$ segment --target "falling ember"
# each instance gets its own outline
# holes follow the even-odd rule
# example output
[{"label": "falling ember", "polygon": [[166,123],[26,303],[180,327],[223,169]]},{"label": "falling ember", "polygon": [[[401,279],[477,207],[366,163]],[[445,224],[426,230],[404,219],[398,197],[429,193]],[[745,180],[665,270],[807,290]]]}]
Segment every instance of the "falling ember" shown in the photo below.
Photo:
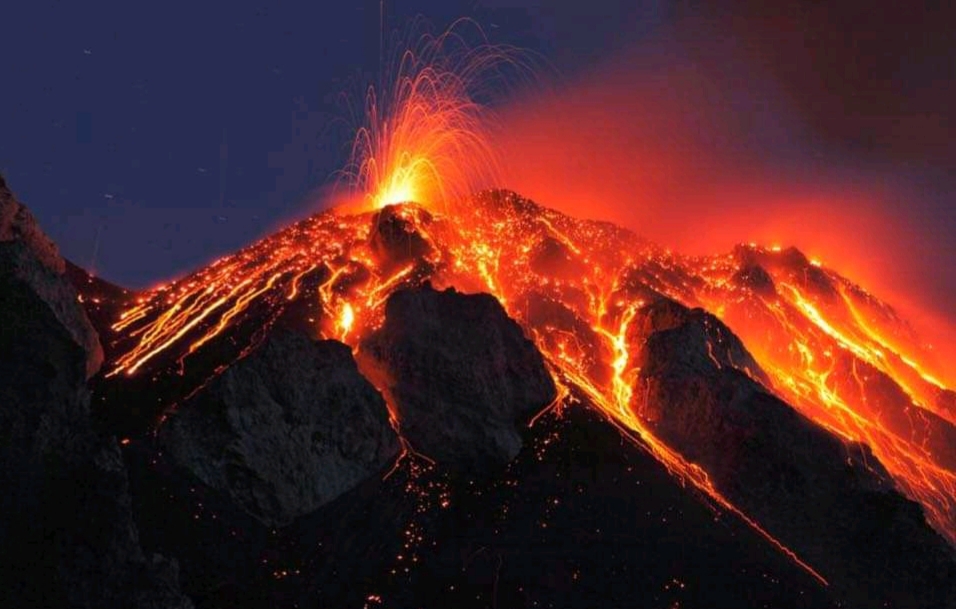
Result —
[{"label": "falling ember", "polygon": [[[235,352],[237,358],[250,351],[271,323],[305,303],[310,327],[357,350],[365,337],[382,323],[386,299],[396,290],[430,281],[437,286],[492,293],[535,341],[564,396],[580,396],[678,479],[693,486],[718,507],[735,514],[822,583],[826,579],[726,497],[704,469],[658,438],[635,406],[638,373],[628,332],[645,300],[663,297],[713,311],[743,339],[777,392],[805,416],[844,440],[868,445],[902,491],[922,504],[932,526],[956,543],[956,395],[938,379],[945,377],[931,364],[922,345],[888,307],[820,263],[777,245],[767,249],[751,244],[725,256],[685,257],[652,245],[610,224],[577,220],[501,191],[474,193],[497,179],[497,162],[488,138],[487,110],[475,101],[473,86],[490,71],[513,59],[506,50],[487,45],[468,50],[448,31],[439,37],[424,37],[418,50],[404,53],[392,72],[393,84],[381,99],[371,90],[366,101],[367,124],[359,130],[346,176],[363,199],[364,205],[317,214],[185,278],[141,295],[113,324],[117,354],[110,360],[107,377],[199,368],[199,353],[230,340],[249,324],[257,329]],[[201,375],[203,383],[226,367]]]}]

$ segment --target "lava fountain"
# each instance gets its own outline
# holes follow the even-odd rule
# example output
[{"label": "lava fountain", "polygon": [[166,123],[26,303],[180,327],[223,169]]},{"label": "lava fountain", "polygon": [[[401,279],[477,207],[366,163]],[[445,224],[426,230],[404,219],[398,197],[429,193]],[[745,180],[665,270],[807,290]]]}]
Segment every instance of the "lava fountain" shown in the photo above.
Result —
[{"label": "lava fountain", "polygon": [[[494,96],[496,85],[510,86],[509,74],[532,74],[527,61],[515,48],[490,44],[476,24],[463,18],[440,35],[422,34],[415,45],[392,55],[395,59],[385,65],[379,87],[368,87],[365,96],[363,119],[352,145],[350,161],[341,176],[361,203],[359,209],[376,209],[390,204],[414,201],[442,211],[480,190],[499,185],[501,172],[491,138],[495,117],[492,107],[480,101],[485,96]],[[473,29],[480,42],[471,45],[467,35]]]}]

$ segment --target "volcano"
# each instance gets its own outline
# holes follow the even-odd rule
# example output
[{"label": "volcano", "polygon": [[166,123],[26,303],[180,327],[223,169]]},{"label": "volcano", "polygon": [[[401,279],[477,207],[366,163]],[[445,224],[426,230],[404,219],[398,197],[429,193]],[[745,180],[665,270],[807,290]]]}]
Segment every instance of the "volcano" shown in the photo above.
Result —
[{"label": "volcano", "polygon": [[3,463],[4,600],[11,606],[298,607],[956,607],[956,398],[945,370],[896,311],[851,281],[795,250],[744,245],[708,258],[681,256],[609,223],[570,218],[505,190],[485,191],[441,212],[410,201],[360,212],[334,209],[319,213],[171,283],[139,292],[112,285],[63,260],[4,184],[0,193],[0,278]]}]

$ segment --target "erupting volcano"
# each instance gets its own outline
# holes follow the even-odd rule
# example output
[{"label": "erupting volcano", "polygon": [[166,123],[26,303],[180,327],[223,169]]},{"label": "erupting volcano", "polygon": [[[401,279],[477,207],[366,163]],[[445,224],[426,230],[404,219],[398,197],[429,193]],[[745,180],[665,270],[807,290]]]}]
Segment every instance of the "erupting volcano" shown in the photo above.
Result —
[{"label": "erupting volcano", "polygon": [[[292,415],[257,415],[256,405],[217,407],[261,390],[282,409],[302,397],[276,380],[306,352],[318,368],[342,365],[313,383],[330,388],[330,414],[347,402],[368,436],[349,428],[347,440],[312,431],[311,446],[342,443],[339,472],[324,479],[308,509],[336,500],[368,478],[387,484],[399,477],[410,502],[422,497],[422,512],[439,511],[460,500],[445,475],[511,478],[520,494],[523,481],[507,463],[531,450],[542,463],[551,458],[546,447],[571,430],[566,418],[595,412],[628,446],[650,456],[717,519],[730,518],[807,578],[804,584],[841,606],[954,607],[956,524],[956,399],[949,371],[893,308],[838,272],[791,249],[748,244],[710,256],[683,256],[616,225],[562,214],[499,187],[491,111],[477,101],[474,86],[516,59],[512,52],[494,47],[448,49],[459,39],[447,33],[401,55],[384,98],[370,92],[346,177],[354,195],[350,204],[320,212],[173,282],[140,292],[117,289],[74,268],[71,272],[79,297],[105,345],[105,364],[93,383],[93,414],[126,437],[145,463],[166,462],[217,497],[228,496],[248,514],[274,530],[303,515],[292,497],[256,487],[255,451],[286,450],[275,444],[220,440],[225,428],[248,430],[285,418],[290,443],[301,423]],[[398,565],[431,542],[410,519]],[[264,556],[271,577],[279,581],[315,566],[316,561],[287,568]],[[547,430],[529,447],[512,427],[515,421]],[[383,400],[391,430],[375,427],[377,400]],[[479,370],[461,353],[483,357],[494,374]],[[369,591],[366,607],[384,602]],[[311,340],[282,338],[288,332]]]}]

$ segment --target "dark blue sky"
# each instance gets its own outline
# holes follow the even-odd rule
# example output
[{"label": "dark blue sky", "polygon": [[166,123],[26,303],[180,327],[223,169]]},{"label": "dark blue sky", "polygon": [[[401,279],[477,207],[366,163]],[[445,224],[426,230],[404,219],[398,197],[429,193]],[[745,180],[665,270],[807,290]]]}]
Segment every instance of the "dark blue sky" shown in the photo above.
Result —
[{"label": "dark blue sky", "polygon": [[[54,2],[39,0],[5,8],[0,48],[6,67],[0,99],[0,171],[69,258],[120,284],[139,287],[176,275],[245,244],[320,204],[306,197],[344,164],[347,139],[333,121],[342,114],[335,98],[359,78],[376,73],[379,54],[379,1],[339,2],[260,1],[206,2]],[[714,78],[726,80],[736,92],[760,88],[747,74],[727,75],[719,52],[729,39],[789,101],[808,136],[798,142],[801,156],[811,141],[814,154],[898,178],[919,195],[908,212],[931,236],[933,256],[954,254],[956,174],[953,111],[956,104],[953,11],[912,10],[857,1],[820,8],[811,3],[785,2],[766,9],[761,2],[696,3],[518,0],[386,0],[387,28],[403,28],[414,15],[423,14],[438,30],[462,15],[475,18],[493,41],[520,45],[545,56],[561,79],[573,80],[610,58],[664,39],[657,52],[665,56],[675,43]],[[944,294],[956,291],[950,256],[936,266]],[[783,143],[773,152],[776,164],[786,164],[795,154]]]}]

